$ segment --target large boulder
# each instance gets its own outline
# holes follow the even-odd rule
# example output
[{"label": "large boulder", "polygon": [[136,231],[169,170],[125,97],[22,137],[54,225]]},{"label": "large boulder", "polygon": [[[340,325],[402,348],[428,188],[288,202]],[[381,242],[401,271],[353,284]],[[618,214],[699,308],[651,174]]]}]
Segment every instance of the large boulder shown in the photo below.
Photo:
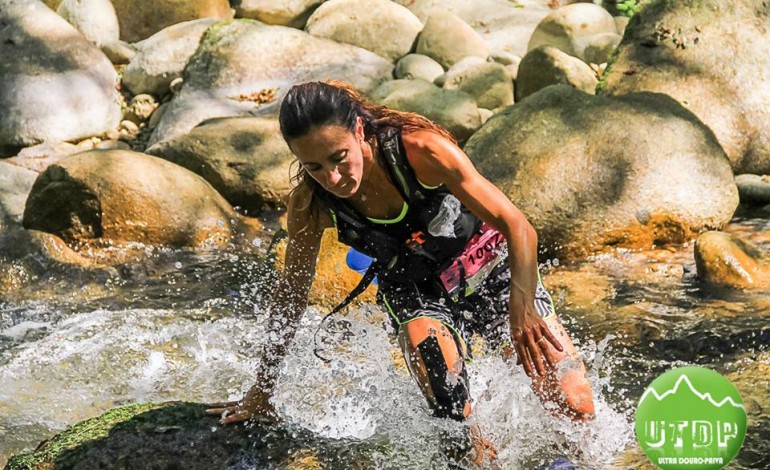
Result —
[{"label": "large boulder", "polygon": [[613,99],[592,96],[563,85],[556,85],[542,90],[493,117],[469,139],[464,149],[484,175],[499,187],[524,213],[537,230],[541,244],[548,251],[570,257],[578,257],[605,247],[649,248],[653,245],[685,242],[704,229],[720,227],[730,220],[738,203],[738,195],[728,160],[712,133],[695,116],[669,97],[660,94],[639,93]]},{"label": "large boulder", "polygon": [[14,226],[20,226],[26,200],[28,195],[37,176],[35,172],[0,160],[0,233],[5,231]]},{"label": "large boulder", "polygon": [[698,277],[706,283],[726,287],[744,289],[770,289],[770,265],[762,260],[763,255],[756,247],[734,236],[724,232],[710,231],[699,236],[696,242],[694,253]]},{"label": "large boulder", "polygon": [[239,234],[249,235],[249,229],[224,198],[199,176],[183,168],[161,159],[140,153],[124,150],[94,150],[70,156],[47,168],[33,184],[24,213],[23,224],[25,228],[56,234],[69,243],[90,242],[100,240],[107,243],[136,242],[154,245],[226,247]]},{"label": "large boulder", "polygon": [[151,145],[187,132],[200,123],[210,118],[265,113],[277,114],[278,104],[290,87],[296,83],[331,78],[347,81],[366,93],[374,88],[387,77],[391,76],[393,64],[380,56],[357,47],[338,43],[287,27],[266,25],[252,20],[237,20],[210,28],[204,36],[197,51],[185,70],[185,80],[151,137]]},{"label": "large boulder", "polygon": [[531,50],[522,60],[518,67],[517,72],[516,101],[520,100],[548,86],[559,84],[569,85],[583,92],[593,94],[598,82],[595,72],[584,62],[552,46],[544,45]]},{"label": "large boulder", "polygon": [[138,49],[137,53],[124,70],[122,84],[134,95],[146,93],[159,97],[170,93],[169,86],[174,79],[181,77],[182,73],[190,58],[195,52],[205,31],[220,20],[207,18],[176,24],[162,30],[137,44]]},{"label": "large boulder", "polygon": [[587,47],[593,42],[595,36],[610,33],[616,35],[617,31],[614,19],[607,10],[598,5],[590,3],[574,3],[557,9],[542,20],[538,25],[528,43],[528,51],[546,45],[555,47],[572,56],[586,60],[585,52]]},{"label": "large boulder", "polygon": [[420,114],[447,128],[460,141],[465,141],[482,125],[478,107],[473,97],[465,92],[454,90],[445,90],[423,80],[417,79],[410,80],[402,79],[385,83],[372,93],[372,98],[381,104],[390,108]]},{"label": "large boulder", "polygon": [[770,173],[770,87],[770,29],[768,25],[770,3],[756,0],[739,0],[728,2],[718,0],[684,1],[655,0],[648,3],[633,17],[600,85],[600,94],[617,95],[646,90],[668,94],[697,115],[716,135],[727,154],[736,173]]},{"label": "large boulder", "polygon": [[236,12],[236,17],[254,19],[267,24],[285,26],[301,29],[304,28],[309,17],[318,6],[326,0],[232,0],[231,2]]},{"label": "large boulder", "polygon": [[105,55],[62,18],[38,0],[6,0],[0,10],[0,62],[0,114],[0,146],[14,146],[23,147],[36,144],[46,140],[61,141],[73,140],[103,133],[117,126],[120,119],[120,109],[116,87],[117,75],[112,65]]},{"label": "large boulder", "polygon": [[203,18],[215,18],[223,20],[232,19],[233,13],[227,0],[156,0],[152,2],[152,6],[148,7],[146,0],[111,0],[117,13],[120,26],[121,39],[130,42],[136,42],[147,38],[167,27],[182,22]]},{"label": "large boulder", "polygon": [[276,117],[236,117],[209,121],[185,134],[164,142],[154,147],[151,153],[182,166],[203,177],[232,204],[252,213],[268,208],[283,207],[291,187],[289,175],[291,163],[296,160],[281,136],[279,125]]},{"label": "large boulder", "polygon": [[475,30],[494,51],[510,54],[521,57],[527,52],[527,44],[535,29],[542,19],[552,12],[550,5],[552,0],[520,0],[515,2],[508,0],[395,0],[410,9],[421,21],[425,22],[431,14],[438,12],[450,12],[458,16]]},{"label": "large boulder", "polygon": [[354,45],[373,52],[394,62],[411,51],[418,33],[422,30],[423,24],[417,17],[404,7],[396,4],[390,0],[370,0],[363,2],[356,0],[329,0],[316,9],[309,19],[305,28],[308,33],[343,43]]},{"label": "large boulder", "polygon": [[469,25],[458,16],[448,12],[436,12],[428,18],[423,29],[418,38],[416,52],[432,58],[447,69],[465,57],[479,57],[485,60],[490,54],[491,48]]},{"label": "large boulder", "polygon": [[58,8],[57,13],[70,23],[90,41],[99,46],[116,43],[119,39],[119,28],[117,16],[110,0],[64,0]]}]

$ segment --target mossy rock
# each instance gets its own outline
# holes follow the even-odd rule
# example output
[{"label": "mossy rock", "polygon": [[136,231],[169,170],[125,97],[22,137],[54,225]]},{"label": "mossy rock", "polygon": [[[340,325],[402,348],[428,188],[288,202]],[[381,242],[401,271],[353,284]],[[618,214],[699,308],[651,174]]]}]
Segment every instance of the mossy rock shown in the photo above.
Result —
[{"label": "mossy rock", "polygon": [[384,450],[381,442],[353,442],[343,439],[325,439],[293,425],[239,425],[219,426],[216,418],[205,414],[206,405],[186,402],[169,402],[126,405],[75,425],[43,443],[33,452],[14,456],[8,463],[4,470],[36,470],[98,468],[123,469],[161,469],[176,468],[209,470],[232,468],[373,468],[371,456]]}]

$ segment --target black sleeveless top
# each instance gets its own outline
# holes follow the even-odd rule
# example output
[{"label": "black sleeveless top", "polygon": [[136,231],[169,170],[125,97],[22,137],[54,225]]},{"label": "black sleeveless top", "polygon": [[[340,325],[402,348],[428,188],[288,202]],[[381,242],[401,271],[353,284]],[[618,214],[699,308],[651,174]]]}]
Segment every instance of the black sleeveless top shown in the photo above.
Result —
[{"label": "black sleeveless top", "polygon": [[405,202],[404,209],[399,217],[390,221],[377,221],[362,216],[344,200],[322,190],[322,196],[331,211],[331,215],[338,232],[339,241],[375,259],[377,274],[382,283],[422,283],[434,280],[437,273],[462,251],[469,240],[480,229],[481,223],[445,186],[427,187],[418,181],[406,157],[400,130],[395,128],[387,128],[377,133],[378,144],[391,181],[400,192]]}]

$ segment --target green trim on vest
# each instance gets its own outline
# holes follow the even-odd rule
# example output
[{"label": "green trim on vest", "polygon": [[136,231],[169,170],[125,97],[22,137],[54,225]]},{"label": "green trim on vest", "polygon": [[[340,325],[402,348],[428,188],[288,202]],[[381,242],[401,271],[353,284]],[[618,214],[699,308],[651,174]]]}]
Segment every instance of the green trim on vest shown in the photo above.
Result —
[{"label": "green trim on vest", "polygon": [[441,184],[436,186],[432,186],[425,184],[421,181],[419,179],[415,178],[420,185],[424,188],[428,190],[434,190],[439,188],[444,185]]},{"label": "green trim on vest", "polygon": [[391,224],[400,222],[406,216],[409,207],[405,200],[401,212],[395,219],[379,219],[367,217],[367,219],[373,223],[378,224]]}]

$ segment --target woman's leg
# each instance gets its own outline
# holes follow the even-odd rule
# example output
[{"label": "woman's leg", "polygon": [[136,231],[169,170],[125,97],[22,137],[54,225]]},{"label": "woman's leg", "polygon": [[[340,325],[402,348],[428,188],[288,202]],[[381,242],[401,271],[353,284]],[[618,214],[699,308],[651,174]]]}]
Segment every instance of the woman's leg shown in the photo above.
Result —
[{"label": "woman's leg", "polygon": [[533,377],[532,388],[544,404],[553,403],[557,408],[557,412],[574,420],[586,422],[594,419],[595,409],[591,387],[586,375],[586,371],[582,361],[568,334],[556,315],[551,315],[544,319],[549,328],[563,348],[562,352],[557,351],[550,343],[546,342],[556,363],[554,368],[549,368],[545,375]]},{"label": "woman's leg", "polygon": [[409,370],[428,402],[436,417],[446,417],[461,421],[468,417],[471,411],[470,397],[467,373],[464,362],[466,353],[463,341],[451,328],[438,320],[427,317],[417,317],[401,325],[398,334],[398,340]]}]

